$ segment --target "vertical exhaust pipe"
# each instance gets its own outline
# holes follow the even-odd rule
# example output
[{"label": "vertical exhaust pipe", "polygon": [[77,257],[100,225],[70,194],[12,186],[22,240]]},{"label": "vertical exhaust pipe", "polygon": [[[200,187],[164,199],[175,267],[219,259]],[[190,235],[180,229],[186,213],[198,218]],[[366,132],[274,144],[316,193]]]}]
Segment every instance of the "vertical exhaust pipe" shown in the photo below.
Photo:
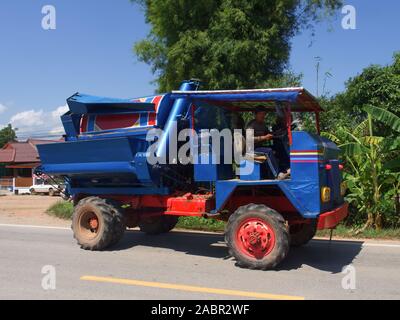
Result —
[{"label": "vertical exhaust pipe", "polygon": [[[168,152],[169,138],[171,131],[173,130],[176,123],[182,116],[186,114],[190,105],[190,99],[183,97],[185,98],[180,98],[175,101],[171,109],[171,111],[165,126],[164,129],[164,133],[159,143],[157,153],[156,155],[158,159],[167,159]],[[194,91],[198,90],[200,83],[198,80],[188,80],[190,81],[185,81],[181,84],[180,91]]]}]

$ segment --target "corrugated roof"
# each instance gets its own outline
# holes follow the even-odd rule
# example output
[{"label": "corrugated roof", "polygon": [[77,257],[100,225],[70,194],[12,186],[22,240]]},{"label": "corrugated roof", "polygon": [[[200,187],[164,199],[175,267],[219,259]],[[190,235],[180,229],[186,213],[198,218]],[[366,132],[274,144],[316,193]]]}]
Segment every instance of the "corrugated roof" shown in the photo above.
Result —
[{"label": "corrugated roof", "polygon": [[40,163],[39,155],[37,151],[36,145],[46,144],[58,142],[54,140],[39,140],[31,139],[25,142],[11,142],[4,146],[2,150],[0,150],[0,163]]},{"label": "corrugated roof", "polygon": [[3,149],[5,150],[0,150],[0,163],[13,162],[14,158],[14,153],[16,152],[12,149]]},{"label": "corrugated roof", "polygon": [[35,162],[39,162],[39,156],[36,147],[32,144],[28,142],[24,143],[12,143],[11,145],[15,150],[14,164],[15,163],[22,163]]}]

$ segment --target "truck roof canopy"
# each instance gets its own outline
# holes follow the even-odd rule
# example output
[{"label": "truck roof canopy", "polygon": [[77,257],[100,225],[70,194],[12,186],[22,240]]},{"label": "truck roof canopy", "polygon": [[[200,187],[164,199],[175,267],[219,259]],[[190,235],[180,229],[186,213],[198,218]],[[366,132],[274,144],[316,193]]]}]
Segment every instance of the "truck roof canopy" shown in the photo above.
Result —
[{"label": "truck roof canopy", "polygon": [[291,111],[296,112],[320,112],[324,111],[314,96],[302,87],[297,88],[262,89],[250,90],[235,90],[213,91],[172,91],[172,98],[188,97],[192,100],[194,104],[202,105],[206,104],[208,105],[219,106],[237,112],[253,111],[257,108],[265,108],[267,112],[275,112],[277,107],[281,106],[284,107],[289,103],[291,107]]}]

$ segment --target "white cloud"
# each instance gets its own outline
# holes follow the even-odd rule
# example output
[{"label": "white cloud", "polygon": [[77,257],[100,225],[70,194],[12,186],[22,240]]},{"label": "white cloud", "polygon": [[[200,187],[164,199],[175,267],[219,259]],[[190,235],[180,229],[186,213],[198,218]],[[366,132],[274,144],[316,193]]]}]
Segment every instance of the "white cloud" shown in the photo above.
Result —
[{"label": "white cloud", "polygon": [[4,105],[0,103],[0,114],[6,111],[7,109],[8,108]]},{"label": "white cloud", "polygon": [[52,115],[54,119],[59,120],[61,116],[65,114],[65,113],[69,111],[69,109],[67,105],[63,106],[61,106],[56,109],[56,110],[52,112]]},{"label": "white cloud", "polygon": [[68,111],[68,106],[61,106],[52,111],[34,110],[25,111],[14,115],[11,119],[10,122],[14,128],[18,128],[17,134],[20,139],[24,140],[30,137],[37,138],[59,138],[56,136],[60,136],[65,133],[60,119],[61,115],[62,115]]},{"label": "white cloud", "polygon": [[25,111],[17,114],[12,117],[10,121],[10,122],[13,126],[18,128],[21,130],[24,128],[37,127],[42,126],[44,123],[43,114],[44,114],[43,110],[36,111],[34,110],[28,110],[30,111]]}]

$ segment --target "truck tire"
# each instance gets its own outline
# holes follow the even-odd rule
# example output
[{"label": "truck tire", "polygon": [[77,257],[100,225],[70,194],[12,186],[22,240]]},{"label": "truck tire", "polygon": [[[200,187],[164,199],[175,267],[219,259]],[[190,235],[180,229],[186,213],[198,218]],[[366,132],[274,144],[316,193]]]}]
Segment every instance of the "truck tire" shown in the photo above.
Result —
[{"label": "truck tire", "polygon": [[49,195],[50,197],[54,197],[56,194],[54,189],[50,188],[49,191]]},{"label": "truck tire", "polygon": [[147,220],[143,220],[139,222],[139,227],[141,231],[149,235],[156,235],[170,232],[171,230],[175,228],[175,227],[178,222],[178,217],[174,216],[170,216],[164,215],[166,216],[162,216],[153,218]]},{"label": "truck tire", "polygon": [[291,246],[295,247],[299,247],[305,245],[311,241],[314,237],[317,231],[317,221],[313,220],[309,223],[307,223],[298,225],[294,225],[290,227],[290,242]]},{"label": "truck tire", "polygon": [[117,205],[113,200],[103,199],[96,197],[87,197],[89,198],[82,199],[75,208],[72,221],[72,228],[74,236],[81,248],[85,250],[98,251],[103,250],[117,243],[122,237],[125,230],[125,225],[123,213],[119,205]]},{"label": "truck tire", "polygon": [[239,267],[247,268],[257,270],[268,270],[276,268],[286,257],[289,251],[290,245],[290,237],[283,217],[276,211],[264,205],[251,204],[239,208],[235,213],[230,216],[226,229],[225,236],[225,240],[228,246],[230,255],[235,258]]},{"label": "truck tire", "polygon": [[126,229],[126,221],[125,217],[124,210],[121,205],[121,204],[116,201],[112,200],[108,200],[108,201],[118,212],[118,214],[114,215],[114,224],[112,242],[111,240],[110,246],[113,246],[119,243],[119,242],[123,237],[125,233]]}]

